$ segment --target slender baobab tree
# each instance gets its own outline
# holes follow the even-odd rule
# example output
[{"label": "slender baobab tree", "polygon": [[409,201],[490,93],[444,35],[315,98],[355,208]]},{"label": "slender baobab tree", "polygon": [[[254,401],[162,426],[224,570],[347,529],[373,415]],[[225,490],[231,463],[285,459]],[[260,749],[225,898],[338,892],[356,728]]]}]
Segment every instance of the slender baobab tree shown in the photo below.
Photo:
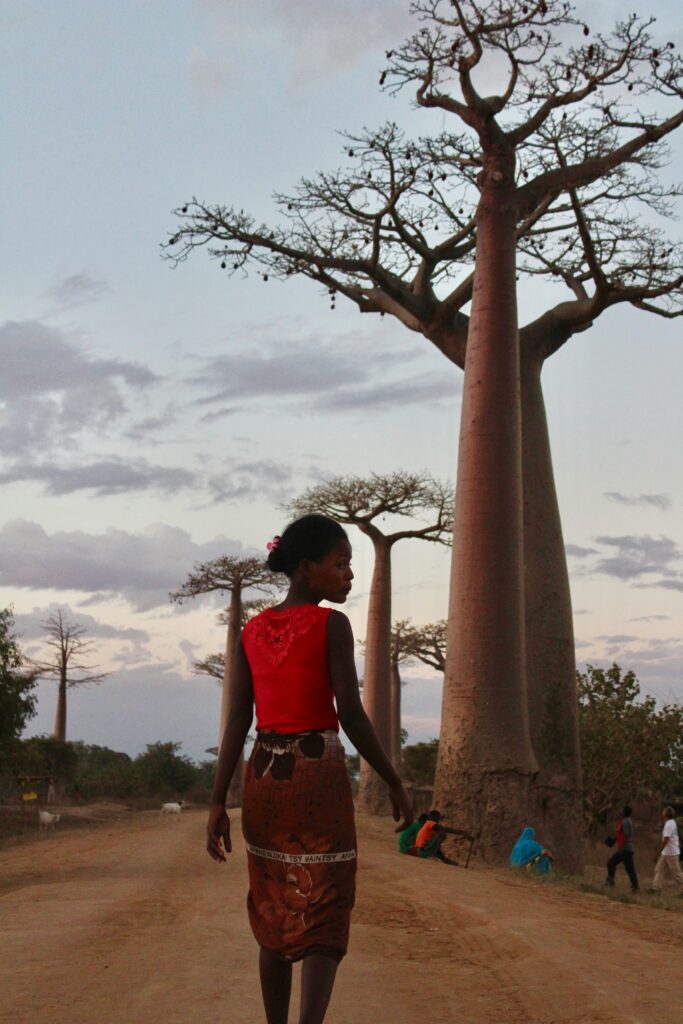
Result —
[{"label": "slender baobab tree", "polygon": [[[373,474],[366,478],[352,476],[338,477],[310,488],[288,506],[288,511],[297,516],[317,511],[340,522],[354,525],[371,540],[374,551],[374,566],[370,590],[365,645],[365,661],[363,685],[363,700],[366,711],[385,750],[392,751],[391,650],[391,554],[394,545],[401,540],[415,538],[445,544],[450,542],[452,526],[452,493],[449,487],[424,474],[397,472],[389,475]],[[372,813],[385,813],[388,803],[384,784],[365,761],[361,761],[359,796],[360,806]],[[386,516],[413,519],[413,524],[387,534],[377,524]]]},{"label": "slender baobab tree", "polygon": [[[652,19],[629,14],[609,32],[596,32],[563,0],[484,0],[417,0],[412,5],[419,31],[388,55],[379,83],[391,92],[413,88],[417,107],[442,112],[445,127],[439,133],[412,141],[393,123],[345,136],[349,167],[304,178],[293,193],[275,196],[283,218],[277,226],[260,225],[239,208],[192,200],[177,211],[179,223],[165,250],[176,263],[201,246],[230,274],[256,265],[265,280],[302,274],[323,286],[333,301],[341,294],[365,312],[388,313],[425,338],[465,371],[457,488],[458,539],[453,552],[449,634],[437,792],[444,810],[481,834],[481,850],[492,859],[503,855],[520,820],[541,819],[547,841],[563,852],[565,865],[576,868],[581,858],[581,796],[571,603],[541,385],[543,363],[576,334],[590,328],[605,310],[622,303],[664,318],[681,314],[682,250],[656,222],[670,215],[680,187],[660,182],[667,138],[683,122],[681,61],[672,41],[652,39]],[[521,326],[517,318],[516,279],[553,283],[545,312]],[[484,815],[486,806],[506,808],[502,814]]]},{"label": "slender baobab tree", "polygon": [[395,620],[391,632],[390,659],[391,686],[390,691],[391,725],[390,752],[394,766],[399,770],[401,764],[402,704],[401,691],[402,683],[400,671],[402,665],[409,663],[412,659],[408,646],[408,642],[410,635],[410,627],[409,620]]},{"label": "slender baobab tree", "polygon": [[92,671],[96,667],[83,661],[93,649],[93,641],[84,639],[86,631],[84,627],[71,620],[65,611],[59,608],[40,624],[47,634],[45,644],[49,651],[45,659],[29,659],[37,677],[55,677],[58,683],[58,695],[53,735],[58,741],[66,742],[67,708],[67,691],[75,687],[92,683],[99,683],[111,673]]},{"label": "slender baobab tree", "polygon": [[[193,668],[197,674],[210,676],[216,679],[222,686],[225,674],[225,652],[218,652],[209,655],[193,663]],[[268,599],[257,599],[241,602],[241,615],[240,628],[243,629],[247,622],[254,616],[272,605],[272,601]],[[230,611],[229,607],[225,610],[220,612],[217,617],[217,623],[222,626],[228,626],[230,621]]]},{"label": "slender baobab tree", "polygon": [[[170,595],[171,600],[182,604],[182,600],[217,591],[230,593],[230,602],[227,612],[226,648],[223,663],[223,680],[218,742],[219,750],[229,713],[229,681],[234,657],[242,626],[242,594],[247,588],[273,593],[279,585],[277,577],[266,568],[265,560],[253,557],[241,558],[233,556],[223,556],[207,562],[197,564],[179,589]],[[228,793],[228,806],[239,806],[241,802],[243,758],[241,757],[234,774]]]},{"label": "slender baobab tree", "polygon": [[[390,645],[390,737],[388,751],[396,769],[400,771],[401,757],[401,692],[402,682],[400,672],[401,665],[412,661],[412,656],[407,649],[412,635],[412,629],[408,620],[396,620],[391,628]],[[366,644],[362,640],[359,645],[364,652]]]}]

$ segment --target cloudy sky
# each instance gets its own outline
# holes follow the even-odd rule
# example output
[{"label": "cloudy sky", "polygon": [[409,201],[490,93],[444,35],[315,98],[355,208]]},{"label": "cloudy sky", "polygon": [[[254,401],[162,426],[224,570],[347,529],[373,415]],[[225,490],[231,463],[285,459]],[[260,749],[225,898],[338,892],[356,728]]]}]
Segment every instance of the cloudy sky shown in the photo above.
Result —
[{"label": "cloudy sky", "polygon": [[[215,683],[192,674],[193,660],[223,647],[219,598],[172,606],[167,598],[196,562],[222,554],[257,553],[285,523],[279,506],[316,481],[333,474],[426,469],[445,480],[454,478],[462,375],[425,341],[386,319],[363,317],[339,300],[335,311],[313,283],[229,279],[201,254],[174,271],[158,252],[175,223],[170,211],[192,196],[239,206],[266,220],[273,213],[272,191],[290,189],[304,173],[338,167],[344,158],[338,130],[378,125],[389,117],[416,133],[442,128],[440,116],[419,114],[377,89],[384,49],[398,43],[411,25],[402,0],[339,3],[227,0],[0,0],[0,65],[4,151],[0,349],[0,605],[13,603],[25,646],[32,654],[40,651],[41,623],[56,605],[67,609],[93,640],[92,662],[113,674],[99,686],[71,692],[67,735],[135,753],[154,740],[177,740],[195,758],[216,740],[219,693]],[[683,461],[680,386],[683,368],[681,326],[631,309],[617,309],[554,356],[543,372],[573,589],[579,660],[634,667],[645,690],[665,699],[683,699]],[[423,542],[409,542],[396,549],[395,615],[427,623],[445,615],[448,552]],[[407,727],[412,741],[438,734],[441,680],[428,669],[408,668],[404,696]],[[363,637],[371,552],[355,537],[357,583],[348,610],[357,636]],[[45,682],[31,733],[52,730],[55,684]],[[539,285],[524,285],[519,298],[523,320],[552,301]],[[645,4],[663,19],[668,39],[683,42],[683,18],[673,25],[671,4]],[[604,27],[624,5],[593,2],[582,7]],[[672,159],[681,164],[683,141],[678,139]]]}]

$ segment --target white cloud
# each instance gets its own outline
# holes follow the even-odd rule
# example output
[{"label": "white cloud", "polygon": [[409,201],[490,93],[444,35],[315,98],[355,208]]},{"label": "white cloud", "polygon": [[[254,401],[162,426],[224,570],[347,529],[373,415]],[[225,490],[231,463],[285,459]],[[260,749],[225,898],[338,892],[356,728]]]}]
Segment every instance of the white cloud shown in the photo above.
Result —
[{"label": "white cloud", "polygon": [[226,471],[210,476],[208,480],[208,487],[213,502],[227,502],[240,501],[256,497],[267,498],[277,504],[284,502],[289,495],[290,486],[294,473],[293,468],[287,464],[266,459],[258,461],[233,463]]},{"label": "white cloud", "polygon": [[109,287],[105,281],[92,278],[88,273],[79,273],[68,276],[49,289],[45,294],[56,306],[50,313],[60,312],[97,300],[109,291]]},{"label": "white cloud", "polygon": [[663,511],[670,509],[672,503],[670,495],[663,493],[632,495],[628,495],[617,492],[604,492],[604,496],[610,500],[619,504],[631,506],[640,506],[653,507]]},{"label": "white cloud", "polygon": [[200,96],[212,99],[222,96],[233,77],[230,67],[220,53],[208,53],[200,47],[193,46],[188,53],[186,64],[187,73],[191,83],[196,89]]},{"label": "white cloud", "polygon": [[597,549],[589,547],[584,547],[573,544],[565,544],[565,551],[568,557],[583,558],[588,557],[589,555],[597,553]]},{"label": "white cloud", "polygon": [[140,645],[149,642],[150,634],[146,630],[130,627],[118,627],[101,621],[89,614],[81,612],[75,612],[67,605],[60,604],[56,602],[44,607],[34,607],[32,611],[27,613],[18,613],[14,615],[17,631],[23,638],[34,639],[42,637],[45,632],[43,624],[51,614],[60,609],[69,620],[77,621],[79,625],[83,626],[89,636],[124,641]]},{"label": "white cloud", "polygon": [[158,379],[147,367],[128,361],[93,357],[60,330],[34,320],[4,323],[0,328],[0,452],[15,457],[28,454],[42,455],[57,448],[72,446],[85,429],[105,431],[126,412],[127,389],[144,389]]},{"label": "white cloud", "polygon": [[238,409],[225,403],[248,399],[294,400],[315,411],[340,411],[364,409],[375,411],[421,404],[458,397],[462,389],[462,375],[450,365],[440,374],[422,372],[400,377],[395,375],[422,356],[422,349],[415,345],[398,344],[390,349],[386,344],[367,346],[360,359],[357,337],[338,336],[330,343],[313,336],[304,343],[291,342],[286,338],[275,344],[272,339],[260,340],[258,348],[229,353],[203,360],[203,368],[190,379],[189,384],[209,393],[194,403],[203,406],[220,405],[214,414],[211,410],[201,418],[205,421],[230,415]]},{"label": "white cloud", "polygon": [[246,552],[240,542],[221,536],[202,544],[195,543],[186,531],[157,523],[136,534],[112,528],[100,535],[79,530],[48,533],[38,523],[14,519],[0,530],[0,586],[45,590],[70,591],[124,598],[138,612],[169,603],[168,594],[177,588],[197,562],[213,559],[221,555],[238,555]]},{"label": "white cloud", "polygon": [[381,53],[385,47],[399,41],[416,27],[416,21],[408,16],[408,1],[376,0],[371,6],[361,0],[346,0],[322,4],[317,0],[298,0],[297,4],[284,0],[263,0],[256,6],[245,0],[199,0],[198,8],[210,18],[208,25],[213,39],[200,48],[193,46],[188,57],[188,74],[205,94],[215,95],[214,89],[225,88],[231,80],[232,66],[239,58],[247,37],[260,37],[264,60],[269,52],[263,38],[263,24],[268,24],[279,55],[286,55],[290,83],[298,89],[319,81],[332,79],[360,64],[370,52]]},{"label": "white cloud", "polygon": [[645,638],[627,634],[597,636],[581,643],[583,663],[592,664],[610,664],[616,661],[624,671],[631,670],[636,674],[644,694],[650,693],[665,702],[683,701],[683,641],[678,637]]},{"label": "white cloud", "polygon": [[30,481],[43,483],[46,493],[53,495],[64,495],[85,490],[91,490],[100,497],[155,489],[168,495],[192,486],[196,481],[195,474],[182,468],[152,465],[142,458],[127,461],[114,457],[103,460],[92,462],[79,462],[71,466],[60,466],[53,462],[36,464],[18,465],[0,473],[0,483],[12,483],[20,481]]}]

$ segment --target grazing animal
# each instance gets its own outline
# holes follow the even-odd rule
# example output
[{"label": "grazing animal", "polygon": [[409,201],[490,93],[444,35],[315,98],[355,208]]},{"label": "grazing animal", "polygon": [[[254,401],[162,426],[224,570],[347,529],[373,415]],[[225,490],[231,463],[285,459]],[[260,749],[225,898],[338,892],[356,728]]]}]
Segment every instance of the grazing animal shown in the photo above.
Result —
[{"label": "grazing animal", "polygon": [[42,829],[54,829],[56,824],[60,820],[61,816],[60,814],[54,814],[43,810],[39,810],[39,827]]},{"label": "grazing animal", "polygon": [[181,801],[164,803],[161,808],[160,814],[161,816],[172,815],[180,815],[185,802]]}]

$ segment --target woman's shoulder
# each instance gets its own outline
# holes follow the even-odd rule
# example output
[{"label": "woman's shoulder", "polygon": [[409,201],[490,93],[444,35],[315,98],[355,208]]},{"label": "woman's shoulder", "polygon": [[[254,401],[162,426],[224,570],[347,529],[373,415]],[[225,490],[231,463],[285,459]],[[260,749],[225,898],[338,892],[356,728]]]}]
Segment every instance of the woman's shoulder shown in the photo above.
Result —
[{"label": "woman's shoulder", "polygon": [[328,609],[329,614],[327,618],[326,629],[328,640],[337,643],[347,643],[350,641],[353,645],[353,631],[348,617],[342,611],[335,609]]},{"label": "woman's shoulder", "polygon": [[305,635],[318,623],[325,623],[332,610],[313,604],[304,604],[278,608],[266,609],[255,616],[246,624],[242,632],[242,637],[248,647],[255,645],[261,647],[273,647],[281,651],[288,650],[292,641]]}]

